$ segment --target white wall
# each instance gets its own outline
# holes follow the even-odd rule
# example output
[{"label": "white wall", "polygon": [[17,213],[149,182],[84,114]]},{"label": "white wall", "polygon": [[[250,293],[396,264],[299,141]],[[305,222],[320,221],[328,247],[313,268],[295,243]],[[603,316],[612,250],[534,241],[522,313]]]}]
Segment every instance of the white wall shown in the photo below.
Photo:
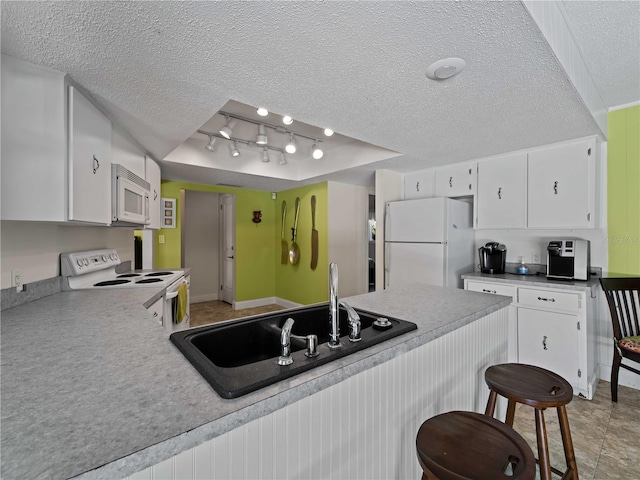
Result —
[{"label": "white wall", "polygon": [[21,270],[24,284],[54,277],[60,275],[59,256],[61,252],[78,251],[105,248],[115,248],[123,261],[134,261],[134,237],[132,228],[69,226],[56,224],[10,221],[1,221],[0,225],[1,233],[1,289],[9,288],[11,284],[11,270]]},{"label": "white wall", "polygon": [[328,182],[328,253],[329,261],[337,263],[339,270],[339,293],[340,297],[351,296],[368,292],[368,189],[364,187],[343,184],[335,182]]}]

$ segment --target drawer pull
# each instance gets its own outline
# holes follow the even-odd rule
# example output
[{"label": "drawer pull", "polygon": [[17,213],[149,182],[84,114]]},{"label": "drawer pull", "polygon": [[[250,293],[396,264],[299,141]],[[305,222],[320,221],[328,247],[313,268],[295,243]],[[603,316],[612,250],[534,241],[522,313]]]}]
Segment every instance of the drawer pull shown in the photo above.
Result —
[{"label": "drawer pull", "polygon": [[496,294],[497,292],[496,290],[492,290],[484,289],[483,287],[482,291],[486,293]]},{"label": "drawer pull", "polygon": [[154,312],[153,315],[153,317],[157,317],[158,316],[158,312]]},{"label": "drawer pull", "polygon": [[548,350],[547,343],[547,336],[543,336],[543,338],[542,342],[543,348],[544,350]]},{"label": "drawer pull", "polygon": [[536,298],[540,301],[552,302],[555,302],[555,299],[553,298],[538,297]]}]

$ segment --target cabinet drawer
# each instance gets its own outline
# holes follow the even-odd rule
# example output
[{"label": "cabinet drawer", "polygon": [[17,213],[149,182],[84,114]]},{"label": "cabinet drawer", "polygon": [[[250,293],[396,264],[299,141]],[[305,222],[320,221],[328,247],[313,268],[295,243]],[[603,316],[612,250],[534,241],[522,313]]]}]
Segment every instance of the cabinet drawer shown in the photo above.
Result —
[{"label": "cabinet drawer", "polygon": [[518,288],[518,303],[524,305],[532,306],[552,310],[560,310],[574,312],[580,311],[580,296],[579,294],[522,288]]},{"label": "cabinet drawer", "polygon": [[515,287],[510,285],[489,283],[485,282],[468,281],[466,285],[466,289],[470,291],[493,294],[498,295],[508,296],[515,299]]}]

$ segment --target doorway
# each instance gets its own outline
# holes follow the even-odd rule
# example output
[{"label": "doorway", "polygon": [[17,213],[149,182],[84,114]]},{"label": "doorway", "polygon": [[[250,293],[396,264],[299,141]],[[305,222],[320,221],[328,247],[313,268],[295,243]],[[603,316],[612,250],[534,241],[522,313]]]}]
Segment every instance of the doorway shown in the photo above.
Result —
[{"label": "doorway", "polygon": [[376,226],[375,203],[375,195],[370,194],[368,197],[368,268],[368,291],[371,292],[375,291],[375,276],[376,236]]}]

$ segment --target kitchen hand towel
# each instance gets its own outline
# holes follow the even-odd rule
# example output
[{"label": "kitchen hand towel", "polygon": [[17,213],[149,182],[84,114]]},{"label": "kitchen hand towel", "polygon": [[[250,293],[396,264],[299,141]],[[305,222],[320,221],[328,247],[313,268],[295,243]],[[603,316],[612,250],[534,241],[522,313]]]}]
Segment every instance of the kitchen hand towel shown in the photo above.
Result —
[{"label": "kitchen hand towel", "polygon": [[176,315],[173,321],[177,324],[181,323],[185,319],[187,310],[187,303],[188,297],[187,284],[183,282],[178,289],[177,302]]}]

